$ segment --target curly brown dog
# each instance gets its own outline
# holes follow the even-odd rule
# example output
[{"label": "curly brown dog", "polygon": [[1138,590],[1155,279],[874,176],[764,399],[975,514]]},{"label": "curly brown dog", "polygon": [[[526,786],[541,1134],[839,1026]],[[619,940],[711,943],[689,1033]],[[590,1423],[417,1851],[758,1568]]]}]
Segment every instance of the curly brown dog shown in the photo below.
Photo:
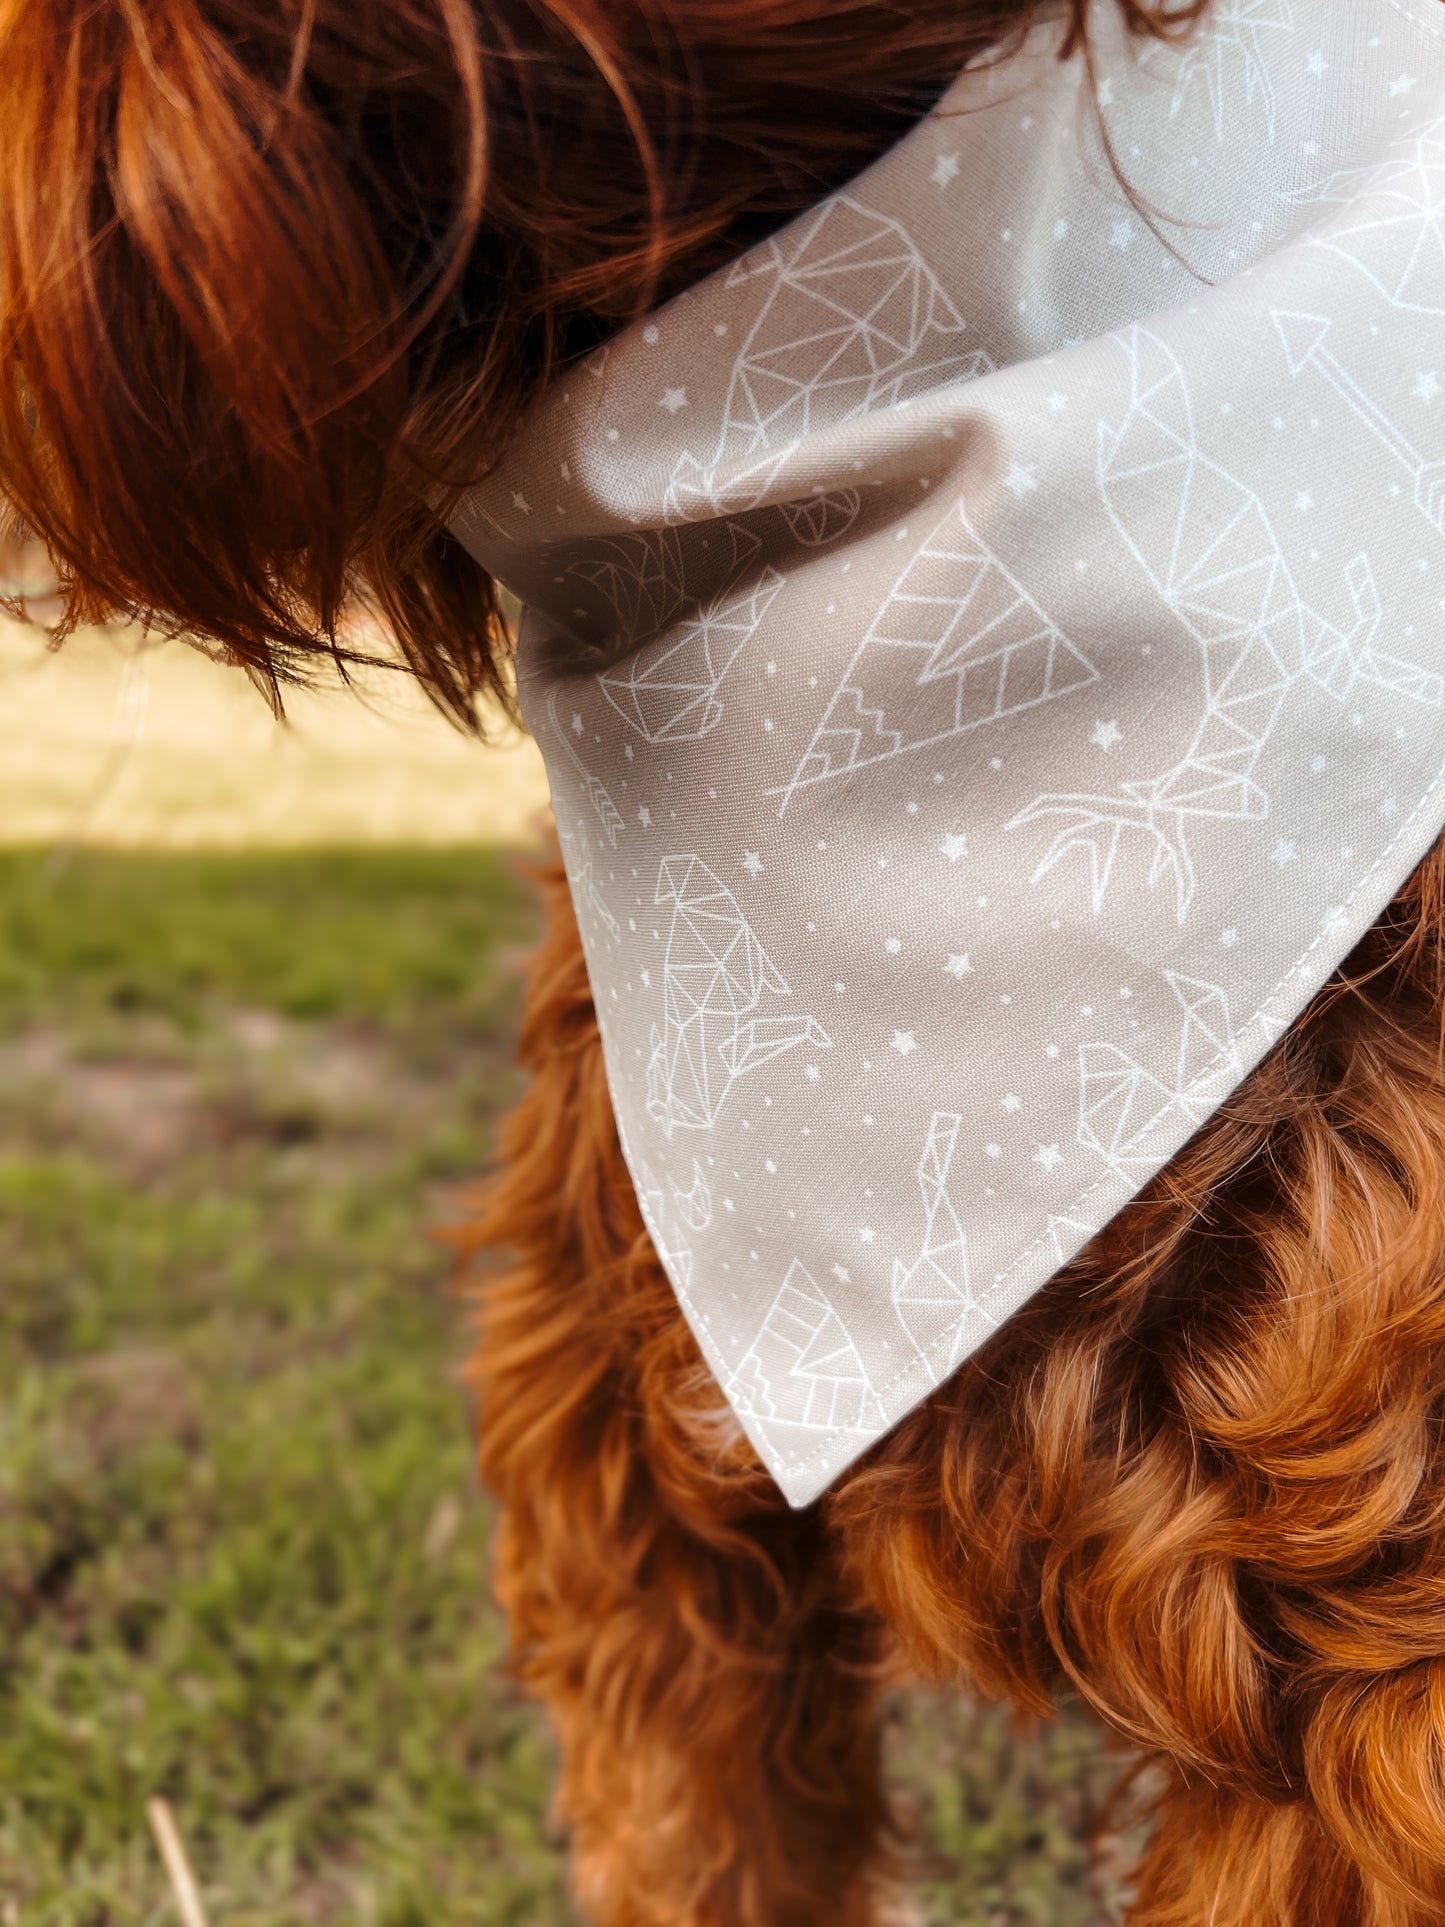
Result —
[{"label": "curly brown dog", "polygon": [[891,1870],[879,1766],[879,1693],[900,1668],[1044,1713],[1069,1689],[1167,1773],[1130,1927],[1424,1927],[1445,1913],[1445,947],[1445,847],[1436,847],[1377,926],[1276,1048],[1164,1171],[1051,1283],[811,1509],[791,1513],[722,1402],[646,1236],[615,1131],[587,976],[561,867],[542,878],[551,926],[530,974],[521,1050],[533,1084],[503,1132],[501,1173],[464,1240],[515,1252],[513,1268],[486,1287],[471,1379],[479,1396],[481,1472],[502,1506],[496,1573],[518,1675],[550,1708],[563,1748],[562,1812],[575,1834],[579,1897],[602,1927],[864,1927]]},{"label": "curly brown dog", "polygon": [[[1044,1712],[1068,1689],[1165,1777],[1132,1927],[1422,1927],[1445,1918],[1445,864],[1438,848],[1288,1034],[1156,1179],[974,1356],[807,1510],[790,1512],[722,1402],[645,1235],[613,1122],[586,972],[559,870],[545,880],[553,926],[532,975],[522,1050],[535,1082],[506,1130],[501,1173],[461,1243],[515,1254],[485,1289],[476,1362],[483,1475],[502,1506],[497,1571],[518,1671],[556,1720],[581,1899],[601,1927],[865,1927],[895,1875],[878,1763],[880,1690],[909,1671]],[[0,24],[0,535],[42,538],[59,573],[60,630],[117,613],[215,644],[273,692],[323,658],[347,659],[348,617],[378,610],[435,701],[475,729],[478,695],[509,691],[510,641],[493,584],[447,527],[561,366],[805,209],[899,139],[970,60],[1006,55],[1046,12],[1093,78],[1088,0],[9,0]],[[1208,14],[1210,0],[1116,0],[1136,39],[1179,39]]]}]

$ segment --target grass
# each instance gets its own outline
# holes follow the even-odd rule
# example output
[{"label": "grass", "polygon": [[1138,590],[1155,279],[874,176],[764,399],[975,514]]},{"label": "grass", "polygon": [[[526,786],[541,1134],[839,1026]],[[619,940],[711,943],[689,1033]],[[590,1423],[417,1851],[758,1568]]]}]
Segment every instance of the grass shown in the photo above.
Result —
[{"label": "grass", "polygon": [[[544,1725],[499,1674],[502,1629],[484,1591],[486,1517],[471,1480],[466,1414],[454,1373],[465,1343],[443,1253],[422,1236],[454,1187],[484,1164],[496,1115],[511,1097],[517,961],[535,930],[531,900],[503,856],[465,850],[250,856],[0,853],[0,1727],[0,1923],[39,1927],[162,1927],[177,1918],[145,1822],[146,1798],[163,1793],[176,1809],[215,1927],[561,1927],[571,1922],[560,1843],[545,1817],[552,1764]],[[1118,1876],[1091,1872],[1083,1837],[1114,1772],[1081,1720],[1013,1737],[997,1716],[916,1694],[899,1701],[889,1741],[893,1775],[928,1847],[918,1918],[973,1927],[1090,1927],[1111,1917]]]}]

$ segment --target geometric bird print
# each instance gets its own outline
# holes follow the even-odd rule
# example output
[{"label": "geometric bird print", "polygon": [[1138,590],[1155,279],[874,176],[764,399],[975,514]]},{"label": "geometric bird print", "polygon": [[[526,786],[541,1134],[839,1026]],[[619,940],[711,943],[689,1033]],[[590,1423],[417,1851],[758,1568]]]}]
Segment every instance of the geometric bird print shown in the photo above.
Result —
[{"label": "geometric bird print", "polygon": [[683,556],[676,530],[665,528],[596,540],[585,557],[571,565],[567,574],[590,585],[600,593],[615,617],[616,629],[604,639],[609,648],[625,647],[656,635],[679,615],[685,597]]},{"label": "geometric bird print", "polygon": [[788,454],[808,432],[816,411],[831,426],[989,371],[993,363],[965,340],[966,324],[902,226],[842,193],[826,201],[807,222],[787,259],[776,241],[765,250],[755,274],[772,276],[768,294],[742,345],[731,378],[715,453],[706,463],[685,452],[675,465],[665,504],[670,520],[751,508],[761,503]]},{"label": "geometric bird print", "polygon": [[1269,31],[1292,33],[1296,23],[1288,0],[1224,0],[1213,8],[1198,31],[1192,35],[1179,57],[1175,90],[1170,109],[1170,120],[1177,119],[1191,86],[1201,84],[1210,99],[1216,142],[1225,140],[1226,108],[1232,90],[1231,77],[1241,72],[1246,107],[1258,97],[1264,101],[1269,141],[1275,141],[1276,101],[1270,70],[1270,53],[1261,36]]},{"label": "geometric bird print", "polygon": [[675,1128],[711,1129],[734,1080],[804,1042],[818,1049],[831,1048],[831,1040],[812,1015],[756,1015],[765,991],[780,997],[792,992],[771,962],[731,893],[698,856],[678,855],[663,860],[654,901],[674,907],[664,961],[665,1027],[653,1027],[647,1075],[647,1109],[670,1137]]},{"label": "geometric bird print", "polygon": [[1099,673],[975,533],[960,499],[911,559],[850,659],[790,782],[766,793],[781,795],[780,817],[796,790],[931,745],[1087,687]]},{"label": "geometric bird print", "polygon": [[1168,1082],[1153,1074],[1114,1043],[1096,1043],[1080,1046],[1080,1097],[1078,1142],[1101,1157],[1116,1173],[1128,1178],[1132,1167],[1151,1173],[1171,1151],[1181,1115],[1194,1127],[1203,1122],[1242,1077],[1224,993],[1218,987],[1170,970],[1163,973],[1183,1013],[1178,1051]]},{"label": "geometric bird print", "polygon": [[1343,632],[1304,604],[1260,499],[1199,449],[1184,374],[1169,347],[1140,327],[1122,341],[1130,361],[1132,403],[1118,428],[1099,425],[1097,478],[1109,517],[1169,609],[1193,638],[1201,654],[1203,712],[1182,758],[1156,776],[1123,782],[1115,794],[1044,794],[1011,820],[1010,830],[1055,815],[1066,819],[1034,872],[1035,882],[1075,848],[1088,858],[1093,906],[1099,912],[1124,837],[1142,833],[1150,847],[1149,885],[1172,875],[1179,923],[1188,915],[1196,884],[1185,824],[1192,818],[1259,820],[1268,814],[1270,798],[1255,779],[1255,768],[1291,686],[1306,676],[1342,703],[1365,680],[1439,709],[1445,694],[1441,677],[1374,649],[1382,609],[1366,557],[1357,557],[1344,571],[1356,618]]},{"label": "geometric bird print", "polygon": [[715,727],[725,711],[716,694],[725,676],[762,621],[784,578],[768,566],[745,587],[734,590],[739,576],[762,546],[759,538],[735,523],[728,523],[734,559],[724,588],[661,650],[641,649],[601,675],[599,684],[606,699],[629,726],[650,743],[699,739]]},{"label": "geometric bird print", "polygon": [[936,1376],[947,1376],[957,1362],[965,1337],[977,1335],[977,1323],[971,1333],[967,1326],[982,1317],[970,1291],[966,1246],[962,1227],[947,1191],[948,1173],[962,1119],[959,1114],[935,1111],[916,1173],[923,1200],[926,1227],[918,1256],[910,1266],[894,1257],[891,1297],[900,1321],[922,1355],[933,1360],[941,1339],[952,1330],[952,1341],[946,1356],[937,1361]]},{"label": "geometric bird print", "polygon": [[754,1342],[730,1378],[726,1394],[736,1410],[762,1418],[829,1433],[840,1429],[881,1430],[886,1421],[855,1346],[834,1309],[821,1294],[806,1267],[795,1258]]},{"label": "geometric bird print", "polygon": [[1305,246],[1334,254],[1364,275],[1393,308],[1445,319],[1445,120],[1437,120],[1419,132],[1395,142],[1387,159],[1373,166],[1340,171],[1321,186],[1289,197],[1296,205],[1354,207],[1349,223],[1329,226],[1305,238]]}]

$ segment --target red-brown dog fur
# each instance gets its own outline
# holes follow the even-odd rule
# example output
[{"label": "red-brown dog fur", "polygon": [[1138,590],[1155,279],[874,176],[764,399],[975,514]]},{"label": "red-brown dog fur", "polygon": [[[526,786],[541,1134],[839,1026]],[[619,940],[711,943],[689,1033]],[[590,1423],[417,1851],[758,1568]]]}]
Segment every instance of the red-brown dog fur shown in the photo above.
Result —
[{"label": "red-brown dog fur", "polygon": [[1424,1927],[1445,1915],[1445,852],[1437,847],[1377,926],[1269,1056],[1139,1197],[950,1380],[807,1510],[790,1513],[726,1410],[646,1237],[614,1127],[585,967],[560,868],[542,878],[551,927],[531,971],[521,1044],[532,1086],[503,1131],[500,1174],[463,1241],[516,1254],[510,1269],[485,1283],[472,1379],[479,1398],[481,1473],[502,1507],[495,1566],[518,1675],[549,1706],[563,1749],[560,1809],[573,1831],[580,1900],[600,1927],[864,1927],[891,1872],[879,1766],[879,1691],[900,1669],[1044,1712],[1068,1689],[1167,1774],[1130,1927]]},{"label": "red-brown dog fur", "polygon": [[[880,1689],[907,1670],[1043,1712],[1070,1689],[1165,1776],[1133,1927],[1424,1927],[1445,1913],[1445,861],[1437,849],[1349,963],[1220,1112],[1089,1248],[811,1509],[790,1513],[736,1428],[646,1240],[615,1135],[584,967],[559,871],[544,879],[553,924],[531,980],[522,1048],[535,1082],[504,1134],[502,1172],[462,1243],[510,1249],[513,1267],[485,1284],[476,1363],[482,1473],[500,1503],[497,1573],[518,1673],[548,1705],[563,1743],[561,1805],[575,1836],[578,1893],[600,1927],[864,1927],[892,1874],[877,1756]],[[805,206],[890,143],[967,59],[1005,54],[1040,9],[1030,0],[0,0],[0,535],[39,534],[59,569],[63,628],[121,611],[204,636],[272,685],[332,651],[356,602],[382,609],[412,670],[466,724],[480,690],[506,688],[507,644],[492,583],[445,531],[446,515],[566,358]],[[1185,33],[1211,0],[1113,0],[1136,36]],[[1089,55],[1089,0],[1058,0],[1068,46]]]}]

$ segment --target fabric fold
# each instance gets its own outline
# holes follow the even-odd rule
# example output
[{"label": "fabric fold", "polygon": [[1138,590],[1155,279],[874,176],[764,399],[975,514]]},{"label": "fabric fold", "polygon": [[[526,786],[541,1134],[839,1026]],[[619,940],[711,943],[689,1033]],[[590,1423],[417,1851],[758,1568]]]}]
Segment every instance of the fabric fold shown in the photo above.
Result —
[{"label": "fabric fold", "polygon": [[524,710],[542,748],[596,998],[621,1138],[650,1232],[722,1390],[790,1501],[803,1505],[965,1359],[1147,1182],[1244,1078],[1384,908],[1445,824],[1445,16],[1431,0],[1222,4],[1183,47],[1134,49],[1100,9],[1099,109],[1135,199],[1110,174],[1079,61],[1057,62],[1053,27],[1004,68],[965,73],[934,113],[854,183],[568,372],[455,520],[459,537],[526,605],[518,662]]}]

